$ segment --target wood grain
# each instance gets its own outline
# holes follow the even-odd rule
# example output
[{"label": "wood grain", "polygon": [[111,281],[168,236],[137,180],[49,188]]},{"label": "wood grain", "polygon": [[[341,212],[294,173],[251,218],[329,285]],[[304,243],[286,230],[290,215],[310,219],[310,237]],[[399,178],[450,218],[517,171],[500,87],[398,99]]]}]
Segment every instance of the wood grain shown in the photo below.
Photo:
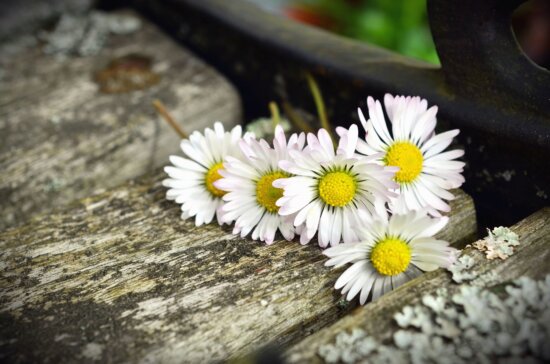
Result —
[{"label": "wood grain", "polygon": [[[96,191],[113,187],[128,180],[142,175],[165,163],[169,154],[178,152],[178,136],[155,112],[150,102],[159,98],[188,132],[210,126],[218,119],[229,127],[241,122],[241,105],[237,92],[226,80],[188,51],[177,44],[147,21],[142,20],[142,29],[129,35],[112,35],[104,49],[97,56],[83,57],[43,55],[39,44],[16,47],[12,44],[11,53],[0,56],[0,175],[0,230],[20,224],[32,214],[49,211],[76,199],[85,197]],[[103,94],[94,80],[94,75],[114,59],[133,54],[149,57],[152,61],[152,72],[160,76],[160,82],[144,90],[115,94]]]},{"label": "wood grain", "polygon": [[[340,296],[332,287],[338,273],[323,266],[325,259],[317,245],[302,246],[297,242],[278,241],[271,247],[258,242],[233,236],[229,228],[210,225],[196,228],[191,221],[180,221],[178,205],[164,200],[165,189],[159,184],[163,174],[159,171],[154,178],[144,178],[99,195],[82,200],[63,212],[35,217],[27,224],[0,234],[0,352],[8,361],[75,362],[97,360],[103,362],[193,362],[222,359],[247,353],[266,343],[287,344],[318,330],[345,314],[352,307],[339,304]],[[453,203],[452,223],[439,235],[454,242],[468,240],[475,232],[475,215],[471,199],[461,191],[456,191],[458,198]]]},{"label": "wood grain", "polygon": [[[440,269],[417,278],[396,290],[384,296],[375,302],[356,309],[349,315],[289,348],[285,354],[288,363],[322,363],[322,359],[316,354],[321,345],[332,342],[338,333],[355,328],[360,328],[379,342],[388,342],[395,331],[399,329],[393,318],[394,314],[402,310],[404,306],[417,304],[423,295],[434,294],[440,287],[446,287],[450,295],[457,291],[459,286],[451,282],[451,276],[448,271]],[[466,253],[474,258],[476,269],[480,276],[491,274],[492,279],[486,284],[495,285],[510,281],[521,276],[528,276],[536,279],[540,279],[550,272],[550,208],[546,208],[532,215],[510,228],[519,235],[520,245],[516,247],[513,255],[506,260],[487,260],[484,254],[473,248],[468,248]]]}]

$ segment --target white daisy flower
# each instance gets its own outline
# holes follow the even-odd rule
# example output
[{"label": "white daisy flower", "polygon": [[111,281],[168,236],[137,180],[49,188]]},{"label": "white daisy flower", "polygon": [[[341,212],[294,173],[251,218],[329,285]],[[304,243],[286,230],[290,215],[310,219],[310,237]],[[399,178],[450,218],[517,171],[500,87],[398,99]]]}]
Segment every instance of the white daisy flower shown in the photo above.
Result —
[{"label": "white daisy flower", "polygon": [[226,204],[222,207],[223,213],[222,221],[235,221],[233,233],[240,234],[244,239],[252,230],[252,239],[264,241],[268,244],[272,244],[278,229],[287,240],[294,238],[295,230],[291,218],[278,215],[279,207],[274,203],[282,196],[283,190],[272,185],[274,180],[289,177],[288,173],[279,168],[278,164],[281,159],[289,159],[288,150],[302,150],[305,143],[305,136],[302,132],[300,136],[293,134],[287,142],[282,126],[276,126],[272,149],[264,139],[258,140],[252,139],[240,141],[240,146],[243,153],[243,158],[236,158],[228,157],[224,163],[224,169],[221,173],[223,177],[214,184],[218,189],[228,192],[222,197]]},{"label": "white daisy flower", "polygon": [[[369,156],[380,154],[379,163],[389,166],[396,166],[400,168],[395,177],[395,181],[399,184],[398,195],[390,204],[391,210],[403,212],[425,208],[434,216],[441,216],[438,211],[449,212],[451,207],[443,200],[451,200],[455,197],[447,190],[457,188],[465,181],[461,174],[465,163],[453,160],[465,154],[463,150],[453,150],[441,153],[451,144],[454,137],[460,132],[456,129],[435,135],[437,105],[427,109],[427,101],[418,97],[393,96],[386,94],[384,98],[385,109],[392,126],[391,133],[388,129],[381,103],[369,97],[367,101],[370,118],[367,122],[360,108],[359,116],[366,133],[366,142],[360,139],[357,145],[357,152]],[[338,129],[339,133],[345,133],[345,129]]]},{"label": "white daisy flower", "polygon": [[381,217],[368,221],[360,227],[361,240],[357,243],[342,244],[325,250],[323,253],[330,258],[324,265],[337,268],[349,263],[353,263],[338,279],[335,284],[335,289],[342,289],[341,294],[347,294],[346,299],[350,300],[360,293],[360,303],[364,305],[371,291],[373,300],[405,283],[425,271],[431,271],[441,267],[448,267],[454,262],[456,255],[456,250],[449,246],[448,242],[432,237],[448,223],[448,217],[433,218],[428,215],[426,210],[411,211],[406,214],[395,214],[388,219]]},{"label": "white daisy flower", "polygon": [[213,129],[205,128],[204,135],[197,131],[193,132],[188,139],[182,140],[180,146],[188,158],[177,156],[170,156],[170,160],[173,166],[167,166],[164,170],[171,177],[163,180],[163,185],[169,188],[166,195],[167,199],[172,200],[181,205],[182,219],[195,216],[195,224],[199,226],[205,223],[210,223],[216,214],[218,223],[222,224],[220,207],[224,204],[222,198],[225,192],[214,186],[214,182],[221,178],[220,171],[223,167],[223,161],[228,156],[240,156],[241,154],[238,144],[241,139],[242,131],[241,126],[237,125],[229,132],[225,132],[223,126],[220,122],[216,122]]},{"label": "white daisy flower", "polygon": [[372,214],[385,211],[385,205],[392,193],[388,189],[398,187],[392,180],[397,169],[379,166],[371,161],[376,157],[367,157],[355,158],[354,153],[356,146],[358,131],[356,124],[352,126],[342,138],[341,136],[336,153],[332,141],[327,131],[320,128],[317,138],[314,134],[308,134],[307,138],[308,146],[302,151],[289,151],[291,159],[282,161],[278,164],[283,170],[294,175],[293,177],[276,180],[273,185],[284,189],[283,196],[276,204],[281,207],[278,213],[284,216],[295,214],[294,223],[301,236],[301,243],[306,245],[318,231],[318,242],[321,247],[338,244],[342,240],[346,242],[357,241],[356,224]]}]

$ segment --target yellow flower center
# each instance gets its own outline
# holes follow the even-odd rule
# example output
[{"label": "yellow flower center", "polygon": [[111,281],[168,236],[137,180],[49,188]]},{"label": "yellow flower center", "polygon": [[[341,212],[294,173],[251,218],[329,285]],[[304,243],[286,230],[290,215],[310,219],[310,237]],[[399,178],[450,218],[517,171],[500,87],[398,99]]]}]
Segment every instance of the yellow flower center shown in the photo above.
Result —
[{"label": "yellow flower center", "polygon": [[329,205],[335,207],[342,207],[348,204],[355,196],[357,185],[355,178],[347,172],[341,171],[334,171],[326,174],[321,178],[318,187],[319,195],[324,202]]},{"label": "yellow flower center", "polygon": [[417,146],[409,142],[396,142],[388,148],[384,161],[387,166],[396,166],[401,169],[396,173],[395,180],[400,183],[409,183],[415,180],[422,170],[423,158],[422,152],[420,150]]},{"label": "yellow flower center", "polygon": [[370,254],[370,260],[375,269],[382,275],[391,276],[397,275],[404,272],[407,268],[411,260],[411,249],[407,243],[401,239],[388,237],[376,243]]},{"label": "yellow flower center", "polygon": [[219,169],[223,169],[223,161],[215,164],[210,167],[205,176],[205,184],[208,191],[215,197],[222,197],[226,192],[219,189],[214,186],[214,182],[223,177],[219,173]]},{"label": "yellow flower center", "polygon": [[271,213],[277,213],[280,207],[275,204],[277,200],[283,196],[283,189],[274,187],[272,185],[273,181],[282,178],[287,178],[289,175],[283,172],[276,171],[262,176],[258,181],[256,185],[256,198],[258,203]]}]

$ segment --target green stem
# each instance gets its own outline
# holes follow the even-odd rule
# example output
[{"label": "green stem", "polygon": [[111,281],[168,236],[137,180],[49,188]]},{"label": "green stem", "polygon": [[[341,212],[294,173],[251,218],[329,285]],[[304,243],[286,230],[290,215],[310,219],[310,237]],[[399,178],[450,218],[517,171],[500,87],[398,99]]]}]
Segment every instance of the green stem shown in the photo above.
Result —
[{"label": "green stem", "polygon": [[276,102],[272,101],[269,104],[270,114],[271,112],[271,117],[273,124],[273,128],[274,130],[278,124],[279,126],[280,122],[280,116],[279,109]]},{"label": "green stem", "polygon": [[327,130],[327,131],[334,142],[334,137],[331,125],[327,117],[325,106],[321,92],[318,85],[316,81],[310,73],[306,73],[306,76],[309,88],[314,100],[316,106],[319,119],[322,127]]}]

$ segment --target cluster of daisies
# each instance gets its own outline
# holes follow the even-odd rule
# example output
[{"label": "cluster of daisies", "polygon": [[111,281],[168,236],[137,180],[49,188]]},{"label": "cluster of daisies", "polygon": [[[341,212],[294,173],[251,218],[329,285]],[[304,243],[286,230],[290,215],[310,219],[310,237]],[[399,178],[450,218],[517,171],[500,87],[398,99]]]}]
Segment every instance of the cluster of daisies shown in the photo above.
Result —
[{"label": "cluster of daisies", "polygon": [[194,218],[196,225],[210,223],[215,217],[219,224],[234,223],[233,233],[272,244],[278,231],[288,241],[298,235],[301,243],[306,244],[315,237],[329,259],[325,265],[336,267],[352,264],[339,278],[335,285],[349,301],[358,295],[363,305],[369,297],[373,300],[421,273],[451,265],[456,253],[447,242],[433,238],[449,221],[444,215],[451,209],[446,201],[454,199],[449,190],[459,187],[464,181],[461,174],[465,163],[454,160],[464,155],[462,150],[445,151],[459,131],[455,130],[435,134],[437,106],[428,107],[427,101],[421,98],[385,95],[384,101],[385,113],[381,102],[368,97],[368,121],[359,108],[359,116],[364,132],[360,133],[356,124],[348,129],[337,127],[337,144],[326,130],[320,129],[317,134],[293,134],[287,137],[281,127],[276,127],[272,144],[249,133],[243,135],[240,125],[227,132],[219,122],[202,133],[195,132],[180,144],[186,157],[170,156],[171,165],[164,169],[170,177],[162,182],[168,188],[167,198],[181,204],[182,218]]}]

